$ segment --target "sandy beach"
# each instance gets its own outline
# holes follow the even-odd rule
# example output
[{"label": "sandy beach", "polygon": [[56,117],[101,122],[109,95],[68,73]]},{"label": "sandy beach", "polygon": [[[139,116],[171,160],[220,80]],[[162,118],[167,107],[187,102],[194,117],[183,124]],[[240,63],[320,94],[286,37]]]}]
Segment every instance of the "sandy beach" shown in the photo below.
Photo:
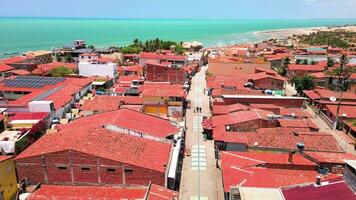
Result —
[{"label": "sandy beach", "polygon": [[342,26],[322,27],[303,28],[289,29],[283,29],[277,30],[263,31],[253,33],[261,37],[272,38],[282,39],[290,37],[294,35],[299,35],[308,34],[319,31],[333,31],[340,30],[356,32],[356,26],[354,25],[350,26]]}]

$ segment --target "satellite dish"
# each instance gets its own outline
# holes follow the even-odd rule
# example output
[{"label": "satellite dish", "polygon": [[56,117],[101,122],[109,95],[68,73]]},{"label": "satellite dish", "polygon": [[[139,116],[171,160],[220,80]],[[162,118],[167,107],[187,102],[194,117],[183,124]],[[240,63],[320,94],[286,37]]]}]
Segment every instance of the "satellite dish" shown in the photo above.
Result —
[{"label": "satellite dish", "polygon": [[333,96],[329,98],[330,101],[335,102],[336,102],[337,98],[336,100],[336,97]]}]

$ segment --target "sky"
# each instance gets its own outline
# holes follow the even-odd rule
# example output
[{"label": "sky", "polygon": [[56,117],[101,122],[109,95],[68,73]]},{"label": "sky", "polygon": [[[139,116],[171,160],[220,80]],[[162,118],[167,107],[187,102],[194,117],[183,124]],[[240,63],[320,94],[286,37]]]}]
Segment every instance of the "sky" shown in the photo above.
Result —
[{"label": "sky", "polygon": [[167,19],[311,19],[309,18],[317,19],[324,18],[328,19],[337,18],[356,18],[356,0],[98,0],[1,0],[0,3],[0,17],[59,17],[82,18],[129,18],[140,19],[144,18]]}]

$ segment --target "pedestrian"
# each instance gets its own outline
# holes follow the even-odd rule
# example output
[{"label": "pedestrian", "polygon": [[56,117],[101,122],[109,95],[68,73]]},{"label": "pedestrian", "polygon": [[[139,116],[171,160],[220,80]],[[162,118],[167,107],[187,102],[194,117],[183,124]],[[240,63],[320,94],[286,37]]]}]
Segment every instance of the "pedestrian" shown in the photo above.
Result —
[{"label": "pedestrian", "polygon": [[202,109],[203,108],[199,107],[199,111],[201,114]]}]

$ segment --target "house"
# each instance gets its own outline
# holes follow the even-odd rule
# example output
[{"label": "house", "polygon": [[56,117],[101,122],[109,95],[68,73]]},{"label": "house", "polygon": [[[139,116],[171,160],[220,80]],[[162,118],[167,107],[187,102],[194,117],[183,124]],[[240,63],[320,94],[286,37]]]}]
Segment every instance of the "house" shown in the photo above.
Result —
[{"label": "house", "polygon": [[233,76],[236,74],[251,74],[255,73],[255,69],[258,68],[267,69],[271,69],[271,63],[264,60],[264,58],[256,57],[250,57],[240,58],[221,56],[220,56],[213,58],[209,58],[209,64],[208,73],[213,75],[216,76]]},{"label": "house", "polygon": [[37,66],[38,67],[31,72],[38,75],[46,76],[44,75],[49,75],[50,72],[54,69],[58,67],[64,67],[73,71],[73,72],[77,71],[77,65],[73,63],[57,62],[50,62],[52,63],[41,64]]},{"label": "house", "polygon": [[17,171],[19,178],[28,178],[29,183],[56,184],[74,185],[78,184],[89,185],[131,185],[135,184],[142,185],[148,184],[150,181],[154,184],[166,187],[168,186],[168,170],[170,169],[172,145],[170,141],[155,139],[123,132],[120,128],[108,124],[105,126],[96,126],[86,125],[86,127],[78,127],[45,135],[25,150],[15,158]]},{"label": "house", "polygon": [[221,168],[225,198],[228,199],[231,191],[236,188],[243,186],[244,187],[271,188],[278,188],[298,184],[314,182],[317,175],[319,174],[316,169],[316,164],[312,162],[300,155],[286,154],[247,152],[220,152],[221,164]]},{"label": "house", "polygon": [[249,110],[244,110],[223,115],[213,116],[212,119],[213,127],[224,127],[221,129],[223,129],[229,132],[245,132],[254,131],[259,128],[262,128],[275,127],[276,125],[275,121],[268,119],[268,116],[273,114],[272,112],[258,109],[253,109]]},{"label": "house", "polygon": [[82,107],[80,109],[87,114],[84,115],[93,114],[104,112],[115,110],[121,108],[129,108],[139,111],[143,111],[143,101],[142,97],[128,96],[100,96],[96,95],[93,99],[89,100],[85,100]]},{"label": "house", "polygon": [[320,132],[312,132],[307,128],[286,128],[282,127],[270,128],[261,128],[251,132],[229,132],[220,127],[215,127],[213,131],[214,142],[217,149],[225,151],[225,150],[232,151],[277,151],[286,152],[292,150],[296,150],[298,146],[303,146],[305,151],[314,151],[337,152],[341,152],[342,150],[335,139],[331,134]]},{"label": "house", "polygon": [[347,153],[337,152],[339,153],[331,152],[317,152],[307,151],[309,152],[304,152],[303,156],[316,163],[321,167],[324,168],[328,168],[329,172],[331,173],[340,174],[344,174],[344,167],[346,163],[345,160],[354,160],[356,159],[356,155],[350,154],[351,153]]},{"label": "house", "polygon": [[222,99],[224,103],[228,105],[230,104],[239,103],[247,105],[252,104],[273,104],[281,107],[290,108],[301,108],[306,98],[301,97],[281,96],[258,95],[222,95]]},{"label": "house", "polygon": [[44,64],[49,63],[53,61],[52,55],[52,51],[38,50],[40,51],[34,51],[26,52],[25,55],[28,59],[30,63],[31,62],[37,64]]},{"label": "house", "polygon": [[41,121],[45,122],[45,124],[49,124],[51,119],[50,118],[50,113],[46,112],[18,112],[20,113],[11,114],[14,116],[7,116],[8,118],[8,125],[11,130],[17,130],[21,131],[23,129],[31,129],[33,126]]},{"label": "house", "polygon": [[287,76],[291,78],[294,76],[301,76],[310,74],[319,72],[323,72],[326,68],[327,67],[323,64],[325,63],[318,63],[314,65],[290,64],[289,63],[287,70]]},{"label": "house", "polygon": [[[15,77],[9,77],[0,83],[0,93],[3,98],[2,106],[7,107],[8,112],[30,112],[29,106],[30,102],[39,101],[52,101],[53,107],[47,109],[46,112],[51,112],[51,118],[56,117],[61,118],[65,112],[70,111],[72,105],[91,90],[93,78],[73,78],[51,77],[25,76],[19,76]],[[47,105],[51,107],[51,104]]]},{"label": "house", "polygon": [[163,117],[167,118],[170,117],[176,119],[181,120],[183,116],[183,108],[185,100],[186,95],[183,89],[182,85],[175,85],[168,83],[149,83],[147,82],[138,89],[142,92],[143,103],[145,107],[145,113],[149,114]]},{"label": "house", "polygon": [[313,183],[296,185],[284,188],[281,188],[281,191],[285,200],[301,200],[299,199],[308,200],[316,200],[314,199],[327,200],[339,199],[348,200],[352,200],[356,199],[355,191],[353,191],[345,180],[338,178],[332,180],[326,181],[322,181],[319,183]]},{"label": "house", "polygon": [[126,76],[130,75],[143,76],[143,71],[144,71],[142,66],[138,65],[133,65],[131,66],[121,66],[117,68],[117,70],[119,74],[119,76]]},{"label": "house", "polygon": [[17,76],[27,76],[31,75],[31,72],[27,71],[28,70],[19,69],[17,70],[15,69],[11,71],[12,75]]},{"label": "house", "polygon": [[187,56],[181,55],[170,54],[166,54],[150,53],[144,52],[139,55],[139,63],[140,65],[145,67],[147,62],[156,63],[158,64],[168,62],[175,66],[180,67],[184,66],[187,62]]},{"label": "house", "polygon": [[117,69],[117,64],[113,62],[109,61],[104,61],[104,62],[97,60],[92,60],[94,61],[83,62],[79,62],[78,67],[79,71],[79,75],[89,77],[93,76],[100,77],[108,77],[113,79],[116,80],[118,76]]},{"label": "house", "polygon": [[253,87],[257,89],[261,89],[264,90],[268,89],[273,90],[283,90],[284,86],[285,79],[282,77],[276,74],[277,75],[270,75],[265,72],[262,72],[258,73],[250,75],[249,80],[249,81],[253,83]]},{"label": "house", "polygon": [[170,82],[173,84],[179,84],[183,85],[186,80],[186,72],[183,67],[177,67],[173,65],[169,62],[165,63],[155,63],[151,61],[148,61],[145,68],[146,78],[147,81],[156,82]]},{"label": "house", "polygon": [[63,198],[65,199],[80,200],[103,199],[111,200],[128,199],[136,199],[159,200],[167,199],[172,200],[178,200],[178,192],[172,191],[158,185],[150,184],[146,186],[120,187],[98,186],[73,186],[51,185],[43,185],[37,190],[32,193],[28,198],[28,200],[32,200],[53,199],[59,199]]},{"label": "house", "polygon": [[0,199],[5,200],[10,200],[14,199],[18,190],[17,182],[17,178],[16,174],[15,165],[13,158],[10,156],[0,156]]},{"label": "house", "polygon": [[11,72],[14,68],[6,64],[4,64],[0,62],[0,79],[1,79],[11,76],[12,74]]},{"label": "house", "polygon": [[99,55],[95,53],[82,53],[84,54],[80,54],[78,58],[78,61],[81,62],[88,62],[96,60],[99,58]]},{"label": "house", "polygon": [[[155,138],[163,139],[172,138],[181,132],[180,128],[179,128],[171,122],[165,119],[143,113],[129,109],[120,109],[101,113],[78,118],[72,122],[68,124],[62,125],[58,125],[55,127],[59,130],[70,130],[74,128],[84,128],[89,125],[101,126],[110,125],[117,127],[124,133],[129,133],[149,136]],[[152,126],[153,123],[156,126]]]}]

